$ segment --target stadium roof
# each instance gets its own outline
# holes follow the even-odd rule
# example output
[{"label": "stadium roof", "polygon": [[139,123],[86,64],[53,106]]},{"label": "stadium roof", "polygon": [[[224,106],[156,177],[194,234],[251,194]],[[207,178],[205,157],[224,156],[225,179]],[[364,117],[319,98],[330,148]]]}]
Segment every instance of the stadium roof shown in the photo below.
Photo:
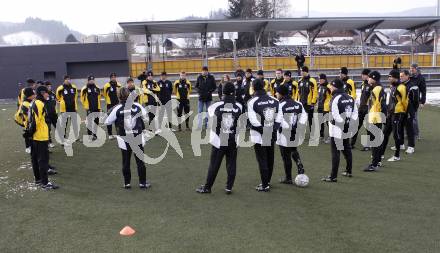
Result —
[{"label": "stadium roof", "polygon": [[308,18],[263,19],[231,19],[209,20],[191,20],[169,21],[128,22],[122,22],[118,24],[129,34],[135,35],[150,34],[170,34],[211,32],[257,32],[263,29],[267,32],[274,31],[290,31],[313,30],[318,27],[322,30],[363,30],[371,28],[380,29],[404,29],[411,30],[427,26],[440,27],[440,17],[434,16],[427,16],[425,17],[342,17],[320,18],[316,17]]}]

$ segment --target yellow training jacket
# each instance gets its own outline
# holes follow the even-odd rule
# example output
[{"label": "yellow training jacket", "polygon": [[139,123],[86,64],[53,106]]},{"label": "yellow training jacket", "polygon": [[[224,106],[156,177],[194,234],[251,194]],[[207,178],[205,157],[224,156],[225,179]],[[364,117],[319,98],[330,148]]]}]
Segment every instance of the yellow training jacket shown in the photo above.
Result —
[{"label": "yellow training jacket", "polygon": [[281,85],[287,85],[288,89],[292,99],[296,101],[298,100],[298,83],[292,79],[288,82],[285,79]]},{"label": "yellow training jacket", "polygon": [[[268,80],[267,79],[263,79],[264,83],[264,89],[266,92],[270,92],[270,84]],[[249,94],[252,96],[254,94],[254,90],[252,82],[249,89]]]},{"label": "yellow training jacket", "polygon": [[32,105],[32,114],[31,116],[34,123],[35,121],[35,127],[36,125],[35,131],[33,135],[33,140],[36,141],[48,141],[49,139],[49,129],[46,120],[45,104],[41,101],[37,99]]},{"label": "yellow training jacket", "polygon": [[89,110],[90,101],[89,100],[89,93],[93,94],[95,98],[93,99],[97,99],[97,104],[98,110],[101,110],[101,93],[100,89],[96,86],[94,87],[95,91],[88,90],[91,88],[86,85],[81,89],[81,91],[80,100],[83,106],[83,107],[86,111]]},{"label": "yellow training jacket", "polygon": [[408,101],[406,90],[406,86],[403,84],[399,84],[395,92],[395,96],[396,102],[395,106],[394,113],[407,113]]},{"label": "yellow training jacket", "polygon": [[332,98],[332,94],[330,90],[331,84],[327,84],[327,89],[328,87],[329,92],[326,92],[326,96],[324,102],[324,109],[323,107],[324,112],[329,112],[330,110],[330,103]]},{"label": "yellow training jacket", "polygon": [[192,88],[191,82],[186,79],[185,85],[180,82],[183,80],[176,80],[173,85],[173,92],[176,96],[176,99],[189,99],[189,95],[191,94]]},{"label": "yellow training jacket", "polygon": [[369,116],[369,123],[373,124],[382,123],[382,119],[380,115],[380,113],[385,113],[385,109],[384,111],[386,100],[386,95],[382,86],[378,85],[373,88],[370,96],[369,107],[370,108],[368,116]]},{"label": "yellow training jacket", "polygon": [[121,89],[121,85],[118,81],[116,85],[116,90],[111,86],[110,82],[108,82],[104,85],[103,90],[103,94],[105,101],[107,105],[115,105],[119,103],[119,101],[117,97],[117,91],[120,87]]},{"label": "yellow training jacket", "polygon": [[[316,104],[318,96],[318,86],[315,78],[310,77],[308,81],[310,84],[308,88],[307,89],[303,88],[305,87],[307,83],[307,79],[303,78],[300,79],[298,83],[298,94],[297,96],[299,101],[305,105],[309,105]],[[308,90],[308,94],[302,94],[303,89],[304,91]],[[305,100],[306,97],[306,102]]]},{"label": "yellow training jacket", "polygon": [[346,85],[345,89],[348,95],[349,95],[354,99],[358,98],[357,97],[356,92],[356,87],[354,81],[351,79],[349,79],[346,81]]}]

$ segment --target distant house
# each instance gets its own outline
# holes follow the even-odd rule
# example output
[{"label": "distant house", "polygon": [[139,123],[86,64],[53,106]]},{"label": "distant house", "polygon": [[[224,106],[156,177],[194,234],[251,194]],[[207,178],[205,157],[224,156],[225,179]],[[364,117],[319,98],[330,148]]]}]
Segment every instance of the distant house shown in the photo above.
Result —
[{"label": "distant house", "polygon": [[[201,55],[201,38],[167,38],[164,42],[164,47],[168,56],[172,56],[176,57],[183,56],[197,56]],[[220,47],[220,39],[218,38],[212,37],[207,39],[208,55],[214,55],[218,54],[218,51]]]}]

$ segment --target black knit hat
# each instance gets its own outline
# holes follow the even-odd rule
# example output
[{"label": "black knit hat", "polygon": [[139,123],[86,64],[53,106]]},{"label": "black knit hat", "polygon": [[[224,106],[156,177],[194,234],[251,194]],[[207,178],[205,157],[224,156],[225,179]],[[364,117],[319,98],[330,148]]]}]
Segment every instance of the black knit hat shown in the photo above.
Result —
[{"label": "black knit hat", "polygon": [[63,80],[70,79],[70,76],[68,75],[64,75],[63,78]]},{"label": "black knit hat", "polygon": [[38,86],[35,93],[36,93],[37,96],[42,95],[42,93],[48,93],[48,88],[46,86],[42,85],[43,86]]},{"label": "black knit hat", "polygon": [[308,73],[309,72],[309,68],[307,66],[303,66],[301,69],[301,71]]},{"label": "black knit hat", "polygon": [[279,85],[276,90],[276,93],[277,91],[280,95],[284,96],[287,96],[289,92],[289,90],[287,86],[285,85]]},{"label": "black knit hat", "polygon": [[331,83],[331,85],[338,89],[340,89],[344,87],[344,85],[341,79],[338,78],[334,79]]},{"label": "black knit hat", "polygon": [[319,79],[322,79],[327,80],[327,78],[326,74],[322,73],[319,75]]},{"label": "black knit hat", "polygon": [[44,85],[44,82],[40,80],[39,80],[35,83],[38,85]]},{"label": "black knit hat", "polygon": [[95,80],[95,77],[93,75],[89,75],[87,79],[89,80],[87,81]]},{"label": "black knit hat", "polygon": [[163,71],[162,73],[161,71],[161,76],[166,76],[167,74],[167,72]]},{"label": "black knit hat", "polygon": [[264,76],[264,71],[262,70],[258,70],[257,75],[261,75]]},{"label": "black knit hat", "polygon": [[114,72],[113,71],[110,75],[110,78],[115,77],[117,77],[116,73]]},{"label": "black knit hat", "polygon": [[235,91],[235,86],[230,82],[228,82],[224,84],[223,89],[223,94],[226,95],[233,95]]},{"label": "black knit hat", "polygon": [[29,78],[26,80],[26,83],[30,84],[34,84],[35,82],[33,79]]},{"label": "black knit hat", "polygon": [[380,73],[377,71],[373,71],[369,73],[369,77],[376,81],[377,82],[379,82],[381,77]]},{"label": "black knit hat", "polygon": [[23,92],[25,97],[27,98],[33,95],[34,95],[34,90],[30,87],[28,87],[24,89]]},{"label": "black knit hat", "polygon": [[45,81],[44,84],[45,86],[49,86],[53,84],[49,81]]},{"label": "black knit hat", "polygon": [[340,72],[342,74],[348,75],[348,71],[347,67],[341,67]]},{"label": "black knit hat", "polygon": [[289,76],[290,78],[292,74],[291,71],[285,71],[284,74],[284,76]]},{"label": "black knit hat", "polygon": [[390,71],[389,76],[390,77],[397,78],[395,79],[400,79],[400,72],[398,70],[394,69]]},{"label": "black knit hat", "polygon": [[264,83],[262,79],[258,79],[258,78],[253,81],[253,86],[255,91],[262,90],[264,89]]},{"label": "black knit hat", "polygon": [[149,76],[153,76],[153,72],[152,71],[148,71],[146,75]]},{"label": "black knit hat", "polygon": [[364,75],[369,75],[371,71],[370,69],[363,69],[361,74]]}]

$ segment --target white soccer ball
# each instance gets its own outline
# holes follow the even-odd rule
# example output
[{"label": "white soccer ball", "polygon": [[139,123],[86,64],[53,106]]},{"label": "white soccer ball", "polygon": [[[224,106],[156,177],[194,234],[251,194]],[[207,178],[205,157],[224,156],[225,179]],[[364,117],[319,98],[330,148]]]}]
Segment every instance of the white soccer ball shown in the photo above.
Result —
[{"label": "white soccer ball", "polygon": [[300,174],[296,176],[295,180],[295,184],[299,187],[304,187],[308,186],[309,182],[309,177],[307,175],[303,174]]}]

